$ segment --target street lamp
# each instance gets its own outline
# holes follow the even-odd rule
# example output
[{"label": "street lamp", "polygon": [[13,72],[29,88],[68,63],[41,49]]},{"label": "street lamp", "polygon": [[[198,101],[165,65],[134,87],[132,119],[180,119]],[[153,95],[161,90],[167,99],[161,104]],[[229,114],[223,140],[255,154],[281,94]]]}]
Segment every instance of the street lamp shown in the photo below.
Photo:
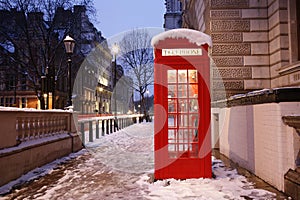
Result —
[{"label": "street lamp", "polygon": [[71,64],[72,62],[71,57],[73,53],[75,45],[75,40],[71,37],[69,35],[63,40],[65,48],[68,58],[67,62],[68,64],[68,99],[66,107],[68,107],[72,106],[72,94],[71,83],[72,85],[71,78]]},{"label": "street lamp", "polygon": [[115,89],[114,87],[115,95],[114,101],[115,113],[115,122],[116,126],[114,126],[115,132],[118,126],[117,123],[117,90],[116,86],[117,80],[117,65],[116,61],[117,53],[118,55],[120,48],[119,50],[119,46],[115,43],[114,44],[112,47],[112,52],[114,56],[114,85]]},{"label": "street lamp", "polygon": [[146,105],[146,110],[149,111],[149,106],[150,108],[149,103],[149,93],[150,93],[148,89],[146,91],[147,96]]},{"label": "street lamp", "polygon": [[103,109],[102,96],[103,88],[101,87],[99,89],[100,97],[100,101],[99,105],[100,103],[99,108],[99,114],[102,114]]},{"label": "street lamp", "polygon": [[119,47],[115,42],[114,45],[112,47],[112,52],[114,56],[114,83],[115,97],[114,101],[115,109],[115,114],[117,114],[117,100],[116,102],[117,97],[116,99],[117,93],[116,83],[117,81],[117,63],[116,59],[117,55],[119,52]]},{"label": "street lamp", "polygon": [[[98,109],[98,113],[101,114],[102,112],[103,105],[102,102],[102,97],[103,87],[101,87],[97,86],[96,91],[96,106]],[[98,101],[98,96],[100,99],[100,101]]]}]

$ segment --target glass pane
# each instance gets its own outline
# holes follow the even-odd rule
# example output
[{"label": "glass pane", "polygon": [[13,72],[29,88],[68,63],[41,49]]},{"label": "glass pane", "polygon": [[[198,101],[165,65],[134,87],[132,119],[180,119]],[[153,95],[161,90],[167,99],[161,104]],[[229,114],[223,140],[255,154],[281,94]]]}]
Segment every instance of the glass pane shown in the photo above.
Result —
[{"label": "glass pane", "polygon": [[176,116],[174,115],[168,115],[168,126],[171,127],[175,127],[176,125]]},{"label": "glass pane", "polygon": [[178,134],[177,137],[178,141],[176,142],[182,142],[184,138],[184,134],[182,129],[180,130],[178,130]]},{"label": "glass pane", "polygon": [[192,112],[198,112],[199,107],[198,106],[198,100],[196,99],[189,99],[189,111]]},{"label": "glass pane", "polygon": [[182,151],[187,151],[188,149],[188,144],[180,144],[179,147],[179,151],[184,152]]},{"label": "glass pane", "polygon": [[187,83],[187,70],[178,70],[178,83]]},{"label": "glass pane", "polygon": [[176,95],[176,85],[168,85],[168,98],[174,98]]},{"label": "glass pane", "polygon": [[170,142],[175,142],[176,137],[175,132],[175,130],[173,129],[170,130],[169,128],[168,133],[168,138]]},{"label": "glass pane", "polygon": [[168,151],[175,151],[175,144],[169,144],[168,147]]},{"label": "glass pane", "polygon": [[186,98],[187,96],[187,85],[185,84],[183,85],[178,85],[178,98]]},{"label": "glass pane", "polygon": [[198,85],[196,84],[189,84],[188,91],[189,89],[188,93],[189,91],[189,97],[194,97],[194,98],[198,96]]},{"label": "glass pane", "polygon": [[198,70],[188,70],[189,79],[189,83],[197,83],[198,82],[197,71]]},{"label": "glass pane", "polygon": [[179,110],[177,111],[181,113],[188,112],[188,100],[184,99],[179,99],[178,101],[179,105]]},{"label": "glass pane", "polygon": [[168,83],[176,83],[176,70],[168,70],[167,74],[168,72]]},{"label": "glass pane", "polygon": [[181,127],[188,127],[189,123],[188,125],[188,115],[181,115],[179,116],[179,120],[178,124],[179,122],[178,126]]},{"label": "glass pane", "polygon": [[191,142],[197,142],[198,140],[198,129],[193,129],[189,130],[191,131]]},{"label": "glass pane", "polygon": [[176,112],[177,108],[176,110],[177,105],[176,107],[176,103],[175,99],[168,99],[168,110],[169,114],[171,112]]},{"label": "glass pane", "polygon": [[199,119],[198,118],[198,114],[192,114],[190,115],[189,116],[189,125],[190,127],[194,127],[197,128],[198,127],[198,123]]},{"label": "glass pane", "polygon": [[178,139],[178,142],[181,143],[188,143],[188,129],[181,129],[179,130],[178,131],[178,137],[177,135]]}]

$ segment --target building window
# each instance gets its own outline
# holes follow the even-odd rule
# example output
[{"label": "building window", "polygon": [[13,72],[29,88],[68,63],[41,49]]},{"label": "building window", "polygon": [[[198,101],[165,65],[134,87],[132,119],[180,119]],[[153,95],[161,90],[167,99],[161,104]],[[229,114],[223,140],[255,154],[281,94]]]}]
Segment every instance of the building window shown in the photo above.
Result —
[{"label": "building window", "polygon": [[0,106],[4,106],[4,98],[2,96],[0,99]]},{"label": "building window", "polygon": [[26,75],[22,75],[21,78],[20,83],[21,81],[21,90],[25,91],[27,89],[26,86]]},{"label": "building window", "polygon": [[9,97],[7,97],[5,102],[5,106],[9,107],[13,106],[13,98]]},{"label": "building window", "polygon": [[21,100],[22,102],[22,108],[26,108],[26,100],[28,100],[24,97],[23,96]]},{"label": "building window", "polygon": [[14,75],[8,75],[7,83],[6,86],[6,90],[10,91],[14,90],[14,89],[16,85],[16,80]]}]

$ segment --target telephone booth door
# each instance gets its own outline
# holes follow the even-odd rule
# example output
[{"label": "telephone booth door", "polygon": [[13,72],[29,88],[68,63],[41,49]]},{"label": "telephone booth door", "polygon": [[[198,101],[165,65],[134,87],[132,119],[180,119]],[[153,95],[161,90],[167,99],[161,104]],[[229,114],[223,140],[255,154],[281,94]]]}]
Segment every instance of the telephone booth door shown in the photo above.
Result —
[{"label": "telephone booth door", "polygon": [[[155,135],[154,139],[155,157],[155,179],[175,178],[180,179],[207,177],[211,177],[212,170],[211,165],[210,117],[210,105],[209,82],[210,73],[209,66],[209,60],[207,52],[207,44],[200,46],[192,43],[187,39],[175,39],[166,37],[168,31],[163,34],[163,39],[153,44],[155,48],[154,85],[154,101],[155,105],[154,110],[154,121]],[[170,35],[174,36],[176,32],[172,29]],[[201,51],[201,53],[194,55],[193,51]],[[193,31],[194,35],[200,32]],[[163,52],[168,50],[169,53]],[[180,55],[183,52],[184,56]]]},{"label": "telephone booth door", "polygon": [[198,106],[198,79],[197,70],[193,69],[171,69],[167,71],[167,84],[168,93],[167,100],[168,108],[167,112],[168,134],[168,153],[170,158],[193,158],[197,157],[198,153]]}]

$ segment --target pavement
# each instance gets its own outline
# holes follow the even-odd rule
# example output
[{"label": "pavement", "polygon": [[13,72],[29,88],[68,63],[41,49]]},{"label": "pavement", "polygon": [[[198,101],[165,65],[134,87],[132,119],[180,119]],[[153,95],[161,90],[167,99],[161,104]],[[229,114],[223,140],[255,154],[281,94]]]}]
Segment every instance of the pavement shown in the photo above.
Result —
[{"label": "pavement", "polygon": [[[153,170],[154,166],[153,157],[153,131],[151,126],[145,125],[142,129],[145,129],[144,133],[139,129],[134,126],[124,129],[119,132],[103,137],[102,140],[91,145],[78,156],[54,167],[50,173],[37,179],[14,186],[13,190],[0,198],[2,200],[14,199],[18,200],[29,199],[53,199],[57,200],[74,199],[85,199],[83,200],[94,199],[108,200],[115,199],[162,199],[150,194],[154,192],[148,189],[156,185],[150,179],[145,182],[150,182],[148,185],[144,183],[140,184],[142,176],[153,177]],[[255,188],[266,190],[276,194],[276,199],[290,199],[282,193],[249,172],[232,162],[216,150],[214,150],[212,155],[216,158],[222,160],[226,167],[232,169],[236,169],[238,173],[246,177],[248,181],[253,182]],[[262,198],[255,198],[247,196],[243,196],[237,199],[264,199]],[[201,179],[206,184],[215,180],[206,180]],[[193,187],[200,190],[202,185]],[[187,195],[199,193],[192,191]],[[38,168],[35,173],[40,173]],[[189,198],[192,199],[204,199],[202,198]],[[176,184],[182,184],[177,182],[173,181]],[[163,185],[162,189],[167,189]]]},{"label": "pavement", "polygon": [[234,169],[236,169],[239,174],[245,176],[249,182],[251,182],[255,184],[253,186],[258,189],[261,189],[269,191],[276,194],[276,199],[279,200],[293,200],[282,192],[278,190],[277,189],[258,177],[247,170],[241,167],[236,163],[235,163],[222,154],[220,153],[218,149],[214,149],[216,150],[213,150],[212,155],[216,158],[222,160],[226,167]]}]

